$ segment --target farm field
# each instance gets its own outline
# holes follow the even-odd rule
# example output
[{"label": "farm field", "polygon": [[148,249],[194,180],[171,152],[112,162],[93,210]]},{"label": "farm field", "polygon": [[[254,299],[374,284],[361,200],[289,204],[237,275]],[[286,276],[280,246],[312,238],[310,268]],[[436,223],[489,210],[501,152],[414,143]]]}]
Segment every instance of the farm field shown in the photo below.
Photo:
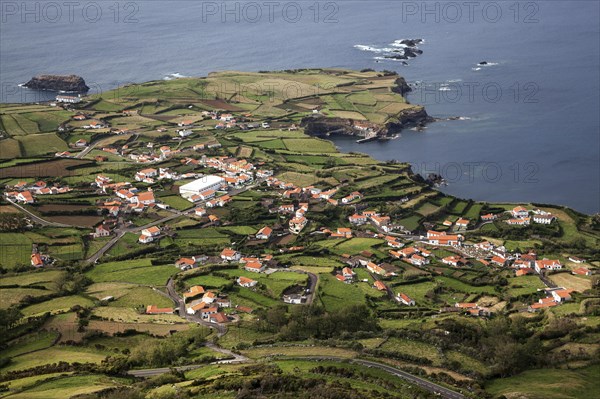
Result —
[{"label": "farm field", "polygon": [[[326,134],[342,129],[349,134],[372,124],[395,130],[406,114],[423,110],[398,94],[409,85],[393,72],[300,69],[280,72],[216,72],[204,78],[184,78],[135,84],[86,97],[76,105],[49,107],[43,104],[0,105],[0,127],[4,133],[0,154],[0,184],[9,197],[27,203],[25,191],[31,191],[34,203],[23,207],[46,220],[70,225],[62,228],[37,220],[0,198],[0,347],[1,397],[40,398],[78,397],[116,386],[120,390],[103,392],[102,396],[156,399],[175,397],[219,398],[289,396],[375,399],[385,397],[428,398],[434,395],[379,369],[345,361],[307,361],[304,356],[333,356],[370,359],[397,367],[475,399],[593,397],[592,377],[598,372],[594,359],[600,343],[599,289],[597,276],[572,276],[570,270],[582,266],[598,269],[598,218],[563,207],[521,204],[532,212],[539,207],[559,217],[552,224],[515,227],[504,222],[517,204],[492,204],[448,196],[414,173],[410,164],[399,161],[380,162],[362,153],[340,153]],[[577,291],[570,302],[534,312],[530,305],[547,295],[545,281],[534,275],[515,277],[511,263],[533,249],[539,259],[559,259],[569,270],[548,273],[549,282]],[[202,311],[182,317],[177,310],[185,292],[197,284],[216,295],[186,297],[185,306],[203,299],[220,314],[200,321]],[[469,219],[462,244],[436,246],[426,238],[428,230],[458,233],[442,222]],[[208,176],[225,177],[225,184],[216,183],[193,203],[179,196],[180,186]],[[198,363],[200,368],[144,379],[114,377],[119,370],[169,368]],[[392,237],[403,247],[428,248],[430,264],[391,255]],[[231,355],[219,349],[233,349],[252,360],[238,364],[208,364]],[[81,139],[96,145],[83,159],[53,156],[64,149],[74,154],[84,148]],[[350,217],[370,211],[390,218],[386,225]],[[441,261],[448,256],[468,257],[467,265],[452,267]],[[290,219],[305,217],[308,224],[299,232],[290,233]],[[307,300],[299,304],[283,303],[283,294],[303,294]],[[353,238],[329,238],[327,230],[350,229]],[[141,230],[157,226],[158,239],[145,243]],[[485,264],[498,252],[509,260],[505,267]],[[260,261],[265,273],[245,271],[244,262]],[[500,214],[500,219],[480,227],[480,214]],[[44,266],[30,266],[34,249],[43,255]],[[401,293],[416,301],[416,306],[403,305],[395,296]],[[257,281],[253,287],[241,287],[236,280],[243,276]],[[223,205],[208,200],[227,193],[233,198]],[[197,207],[208,210],[202,217],[180,211]],[[257,239],[254,234],[265,227],[271,228],[270,238]],[[481,309],[467,311],[455,303],[473,303]],[[107,125],[101,129],[83,128],[93,120]],[[368,271],[369,261],[384,269],[376,275]],[[493,251],[473,244],[486,240],[494,245]],[[586,259],[582,264],[566,261],[571,255]],[[341,200],[356,191],[361,195],[348,203]],[[336,190],[329,200],[317,193]],[[390,291],[374,288],[380,280]],[[181,125],[193,133],[179,135]]]}]

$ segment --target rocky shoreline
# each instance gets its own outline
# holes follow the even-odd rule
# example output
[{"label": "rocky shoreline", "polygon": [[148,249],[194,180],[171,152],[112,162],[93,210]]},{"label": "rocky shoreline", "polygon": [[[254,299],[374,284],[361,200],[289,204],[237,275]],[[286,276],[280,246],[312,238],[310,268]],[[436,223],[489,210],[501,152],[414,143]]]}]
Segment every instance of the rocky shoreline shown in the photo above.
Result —
[{"label": "rocky shoreline", "polygon": [[[374,128],[368,131],[356,129],[355,122],[359,122],[352,119],[333,117],[329,117],[322,115],[313,115],[303,118],[300,125],[304,128],[307,134],[317,136],[326,136],[335,134],[364,137],[370,136],[383,139],[409,128],[415,128],[420,131],[429,123],[436,119],[428,115],[424,107],[416,105],[401,111],[383,125],[372,124]],[[405,97],[412,89],[403,77],[397,77],[392,91]]]},{"label": "rocky shoreline", "polygon": [[86,85],[85,81],[82,77],[75,75],[39,75],[34,77],[22,86],[28,89],[50,91],[57,91],[79,93],[87,93],[90,88]]}]

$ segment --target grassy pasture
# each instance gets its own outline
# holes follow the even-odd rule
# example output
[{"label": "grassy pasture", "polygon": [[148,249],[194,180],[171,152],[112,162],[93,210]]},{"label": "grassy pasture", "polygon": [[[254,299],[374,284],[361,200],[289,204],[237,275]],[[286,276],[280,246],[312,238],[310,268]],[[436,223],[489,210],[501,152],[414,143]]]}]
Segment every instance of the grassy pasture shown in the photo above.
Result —
[{"label": "grassy pasture", "polygon": [[97,265],[85,274],[95,282],[119,282],[157,286],[163,286],[171,276],[178,271],[173,265],[167,265],[153,266],[150,259],[139,259],[117,262],[112,262]]}]

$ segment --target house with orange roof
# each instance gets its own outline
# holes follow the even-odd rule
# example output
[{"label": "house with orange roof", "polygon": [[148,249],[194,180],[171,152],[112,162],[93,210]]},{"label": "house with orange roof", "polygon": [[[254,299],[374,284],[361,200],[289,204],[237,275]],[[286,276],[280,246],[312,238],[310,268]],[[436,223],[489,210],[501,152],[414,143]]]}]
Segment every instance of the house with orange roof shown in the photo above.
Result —
[{"label": "house with orange roof", "polygon": [[146,192],[142,192],[137,195],[137,202],[146,205],[150,205],[155,203],[155,199],[154,194],[152,191],[144,191]]},{"label": "house with orange roof", "polygon": [[492,213],[487,213],[489,214],[482,215],[481,218],[482,221],[492,221],[496,219],[497,217],[496,215]]},{"label": "house with orange roof", "polygon": [[418,254],[419,252],[419,250],[415,247],[408,247],[399,251],[402,257],[410,257],[414,254]]},{"label": "house with orange roof", "polygon": [[38,253],[33,253],[31,256],[31,266],[36,267],[42,267],[44,266],[44,262],[42,256]]},{"label": "house with orange roof", "polygon": [[552,296],[557,303],[561,303],[566,301],[570,301],[572,299],[571,294],[572,290],[563,289],[559,289],[557,290],[553,290],[551,293]]},{"label": "house with orange roof", "polygon": [[161,229],[157,226],[153,226],[142,230],[141,234],[142,233],[144,235],[155,237],[159,236],[161,233]]},{"label": "house with orange roof", "polygon": [[514,218],[523,218],[528,216],[529,215],[529,211],[525,208],[522,206],[518,206],[512,209],[514,210],[510,211]]},{"label": "house with orange roof", "polygon": [[190,314],[194,314],[209,306],[204,302],[200,302],[187,307],[186,308],[186,313]]},{"label": "house with orange roof", "polygon": [[523,269],[516,270],[515,275],[517,277],[533,274],[534,272],[534,270],[530,268],[521,268]]},{"label": "house with orange roof", "polygon": [[93,238],[107,237],[111,234],[110,229],[107,225],[103,224],[101,224],[95,228],[95,232],[91,234]]},{"label": "house with orange roof", "polygon": [[231,248],[226,248],[224,249],[223,249],[220,255],[223,260],[228,261],[239,261],[241,257],[241,255],[238,251],[234,250]]},{"label": "house with orange roof", "polygon": [[157,176],[159,174],[158,173],[157,169],[152,168],[149,168],[138,171],[135,176],[135,180],[139,181],[143,181],[148,178],[152,178]]},{"label": "house with orange roof", "polygon": [[396,297],[397,300],[403,304],[407,306],[414,306],[416,305],[415,301],[405,294],[403,293],[398,293]]},{"label": "house with orange roof", "polygon": [[241,276],[236,280],[238,284],[239,285],[246,288],[250,288],[255,286],[259,283],[257,281],[243,276]]},{"label": "house with orange roof", "polygon": [[386,237],[387,245],[393,248],[401,248],[405,245],[404,244],[398,241],[396,237]]},{"label": "house with orange roof", "polygon": [[367,270],[372,273],[377,274],[384,276],[387,274],[386,270],[381,267],[378,265],[372,262],[368,262],[366,266]]},{"label": "house with orange roof", "polygon": [[354,192],[353,192],[347,196],[341,199],[341,201],[343,204],[347,204],[355,200],[360,199],[363,197],[361,193],[356,191]]},{"label": "house with orange roof", "polygon": [[585,267],[580,267],[573,270],[572,269],[572,274],[574,275],[578,275],[591,276],[592,274],[591,270]]},{"label": "house with orange roof", "polygon": [[216,295],[215,293],[211,291],[206,291],[208,292],[205,292],[202,298],[202,302],[209,304],[213,303],[216,299]]},{"label": "house with orange roof", "polygon": [[210,317],[212,315],[218,313],[218,307],[214,306],[216,307],[209,307],[201,309],[200,312],[201,318],[206,319]]},{"label": "house with orange roof", "polygon": [[458,228],[462,229],[466,229],[470,222],[468,219],[460,218],[455,222],[455,226]]},{"label": "house with orange roof", "polygon": [[409,262],[415,266],[423,266],[427,264],[429,264],[429,260],[426,258],[417,254],[415,254],[410,257]]},{"label": "house with orange roof", "polygon": [[197,265],[197,261],[194,256],[190,258],[182,257],[175,262],[175,266],[183,270],[187,270],[192,268],[196,266]]},{"label": "house with orange roof", "polygon": [[33,197],[30,191],[25,191],[18,193],[16,196],[16,201],[26,204],[32,204],[35,202]]},{"label": "house with orange roof", "polygon": [[354,214],[349,217],[349,221],[351,224],[360,225],[367,223],[367,216],[358,214]]},{"label": "house with orange roof", "polygon": [[352,230],[349,228],[338,228],[336,231],[331,233],[331,237],[338,238],[351,238],[352,236]]},{"label": "house with orange roof", "polygon": [[491,263],[492,263],[498,266],[502,267],[506,265],[507,259],[501,256],[498,256],[496,255],[491,258]]},{"label": "house with orange roof", "polygon": [[537,303],[534,303],[528,307],[528,311],[532,313],[544,308],[553,307],[559,305],[559,303],[555,301],[556,300],[552,297],[541,298]]},{"label": "house with orange roof", "polygon": [[342,274],[345,279],[348,280],[348,279],[352,280],[354,277],[356,273],[350,268],[348,267],[344,267],[342,270]]},{"label": "house with orange roof", "polygon": [[377,281],[374,282],[374,288],[375,288],[380,291],[387,291],[387,289],[386,285],[382,282],[377,280]]},{"label": "house with orange roof", "polygon": [[304,228],[307,225],[308,221],[305,217],[294,217],[296,218],[292,218],[289,222],[289,231],[293,234],[299,234]]},{"label": "house with orange roof", "polygon": [[535,261],[535,265],[534,267],[536,272],[539,274],[543,271],[549,270],[551,271],[558,270],[562,269],[562,265],[559,260],[555,260],[543,259],[541,260],[537,260]]},{"label": "house with orange roof", "polygon": [[146,309],[146,314],[173,314],[174,312],[173,308],[159,308],[155,305],[148,305]]},{"label": "house with orange roof", "polygon": [[195,215],[199,217],[202,217],[206,215],[206,209],[201,207],[199,207],[195,209]]},{"label": "house with orange roof", "polygon": [[229,322],[229,319],[225,313],[221,312],[216,312],[218,313],[212,314],[209,317],[209,322],[214,323],[221,324]]},{"label": "house with orange roof", "polygon": [[467,260],[460,256],[455,255],[453,256],[449,256],[442,259],[442,263],[455,267],[462,266],[466,264]]},{"label": "house with orange roof", "polygon": [[248,271],[259,273],[265,270],[265,266],[259,262],[254,261],[250,261],[245,264],[244,268]]},{"label": "house with orange roof", "polygon": [[192,286],[188,291],[183,294],[184,300],[190,299],[204,294],[205,292],[204,288],[201,286]]},{"label": "house with orange roof", "polygon": [[152,242],[154,241],[154,237],[148,235],[142,234],[138,237],[138,241],[141,243],[147,244]]},{"label": "house with orange roof", "polygon": [[429,230],[427,233],[427,237],[428,243],[432,245],[447,246],[459,246],[463,240],[463,237],[460,235],[450,235],[444,232],[440,232]]},{"label": "house with orange roof", "polygon": [[513,218],[506,220],[506,223],[510,225],[515,225],[526,226],[530,224],[530,218],[528,217],[525,217],[521,218]]},{"label": "house with orange roof", "polygon": [[478,307],[478,304],[476,303],[455,303],[455,307],[457,308],[466,309],[473,309]]},{"label": "house with orange roof", "polygon": [[265,226],[256,233],[255,238],[261,240],[269,240],[273,232],[272,228]]}]

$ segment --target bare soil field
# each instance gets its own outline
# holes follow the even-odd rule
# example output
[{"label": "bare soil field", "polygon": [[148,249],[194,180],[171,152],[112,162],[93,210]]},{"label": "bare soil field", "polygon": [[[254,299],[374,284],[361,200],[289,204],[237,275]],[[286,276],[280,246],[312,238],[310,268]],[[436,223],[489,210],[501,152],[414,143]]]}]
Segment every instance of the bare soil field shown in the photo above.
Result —
[{"label": "bare soil field", "polygon": [[66,216],[63,215],[59,216],[44,217],[49,221],[54,222],[76,226],[85,227],[91,227],[101,222],[103,218],[99,216],[90,216],[78,215]]},{"label": "bare soil field", "polygon": [[36,177],[67,177],[75,174],[70,168],[77,166],[90,166],[94,165],[88,160],[68,159],[59,159],[50,161],[21,165],[16,165],[11,167],[0,169],[0,178],[13,178]]}]

